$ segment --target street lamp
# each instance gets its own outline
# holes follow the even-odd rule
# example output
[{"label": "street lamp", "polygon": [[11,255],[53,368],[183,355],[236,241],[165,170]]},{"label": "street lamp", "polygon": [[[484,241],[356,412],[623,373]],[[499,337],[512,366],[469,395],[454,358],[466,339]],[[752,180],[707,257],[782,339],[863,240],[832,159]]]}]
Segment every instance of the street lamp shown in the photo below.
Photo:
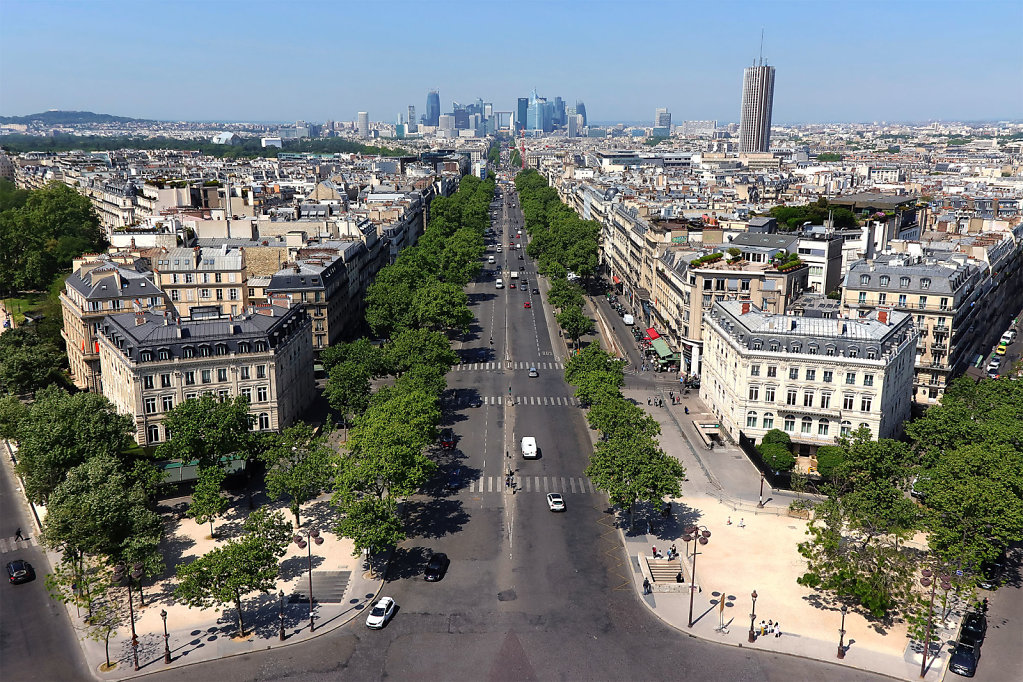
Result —
[{"label": "street lamp", "polygon": [[764,508],[763,492],[765,476],[764,472],[761,472],[760,481],[760,488],[758,508]]},{"label": "street lamp", "polygon": [[922,586],[931,588],[931,592],[927,617],[927,622],[924,642],[920,676],[921,680],[925,677],[931,633],[933,621],[933,608],[936,588],[939,580],[943,589],[947,590],[951,588],[950,575],[943,575],[937,576],[932,580],[933,572],[929,569],[923,569],[921,573],[923,577],[919,580]]},{"label": "street lamp", "polygon": [[845,659],[844,636],[846,633],[844,626],[844,622],[848,609],[846,605],[841,606],[841,614],[842,614],[840,630],[839,629],[840,638],[838,646],[837,655],[838,659]]},{"label": "street lamp", "polygon": [[693,622],[693,609],[694,595],[696,587],[696,571],[695,567],[698,550],[698,545],[706,545],[711,535],[711,531],[707,530],[705,526],[700,527],[693,525],[686,527],[686,532],[681,538],[686,542],[694,541],[694,545],[692,556],[692,564],[690,594],[689,616],[688,627],[692,628]]},{"label": "street lamp", "polygon": [[751,643],[755,643],[756,637],[754,626],[755,618],[755,606],[758,595],[755,589],[751,594],[752,602],[752,607],[750,628],[748,634],[748,641]]},{"label": "street lamp", "polygon": [[284,593],[282,589],[279,593],[279,637],[280,641],[284,641],[285,637],[284,616]]},{"label": "street lamp", "polygon": [[137,671],[140,669],[138,659],[138,638],[136,633],[132,591],[132,578],[137,579],[142,578],[144,566],[140,562],[132,565],[130,574],[125,564],[117,564],[114,568],[113,581],[119,584],[127,577],[129,610],[132,638],[131,642],[133,654],[134,670]]},{"label": "street lamp", "polygon": [[[293,541],[301,549],[308,548],[308,569],[309,591],[309,607],[310,631],[314,631],[313,597],[311,571],[311,551],[312,543],[319,545],[323,543],[323,539],[320,535],[318,530],[314,529],[306,529],[293,537]],[[305,533],[306,539],[300,534]]]},{"label": "street lamp", "polygon": [[160,615],[163,621],[165,645],[164,658],[165,665],[171,663],[171,655],[169,647],[169,634],[167,628],[167,613],[165,609],[161,609]]}]

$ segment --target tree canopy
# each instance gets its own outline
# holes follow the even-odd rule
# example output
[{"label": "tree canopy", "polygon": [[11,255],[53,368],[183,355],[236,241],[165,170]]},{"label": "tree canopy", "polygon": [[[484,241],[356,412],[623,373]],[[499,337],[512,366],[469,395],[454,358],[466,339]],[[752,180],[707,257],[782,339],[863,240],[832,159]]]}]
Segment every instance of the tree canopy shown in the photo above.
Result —
[{"label": "tree canopy", "polygon": [[230,400],[219,401],[210,395],[178,403],[165,417],[164,423],[170,434],[170,440],[160,444],[156,452],[159,457],[184,461],[197,461],[200,467],[212,466],[228,455],[239,453],[246,456],[251,439],[249,431],[251,420],[248,410],[249,402],[243,395]]}]

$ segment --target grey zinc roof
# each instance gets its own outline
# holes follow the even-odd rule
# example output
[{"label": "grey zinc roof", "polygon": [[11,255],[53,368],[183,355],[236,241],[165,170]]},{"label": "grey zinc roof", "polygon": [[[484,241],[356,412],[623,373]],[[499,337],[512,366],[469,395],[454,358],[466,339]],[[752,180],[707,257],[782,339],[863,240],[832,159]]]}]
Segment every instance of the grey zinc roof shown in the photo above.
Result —
[{"label": "grey zinc roof", "polygon": [[[975,266],[947,260],[940,262],[916,259],[908,256],[884,254],[875,258],[872,264],[866,260],[859,260],[850,265],[844,286],[855,290],[862,289],[869,290],[902,291],[907,293],[936,294],[954,294],[969,277],[970,272]],[[882,286],[879,281],[882,275],[889,276],[889,285]],[[908,286],[904,287],[900,284],[902,277],[908,277],[910,281]],[[921,279],[930,279],[929,285],[925,289],[921,283]],[[860,283],[863,275],[870,277],[868,283]]]},{"label": "grey zinc roof", "polygon": [[869,342],[881,342],[904,322],[911,315],[897,311],[889,311],[889,323],[882,323],[874,317],[857,319],[806,317],[765,313],[750,303],[750,311],[742,315],[743,301],[719,301],[714,303],[714,308],[719,308],[739,327],[743,328],[747,334],[746,343],[758,338],[762,340],[787,337],[804,340],[808,343],[817,340],[839,340]]},{"label": "grey zinc roof", "polygon": [[160,256],[158,260],[164,262],[160,268],[163,271],[188,270],[198,269],[219,270],[237,270],[241,268],[242,252],[238,249],[229,247],[226,252],[218,248],[200,248],[200,255],[197,266],[194,250],[190,248],[181,248],[169,249],[167,253]]},{"label": "grey zinc roof", "polygon": [[796,247],[797,237],[793,236],[777,234],[743,232],[737,235],[727,246],[745,247],[792,250]]},{"label": "grey zinc roof", "polygon": [[[82,277],[82,269],[67,277],[66,283],[88,300],[97,299],[106,299],[114,297],[127,298],[147,298],[154,295],[161,295],[160,289],[150,280],[148,275],[113,263],[109,263],[92,270]],[[118,287],[117,291],[111,290],[111,284],[116,281]],[[116,276],[99,276],[116,272]]]}]

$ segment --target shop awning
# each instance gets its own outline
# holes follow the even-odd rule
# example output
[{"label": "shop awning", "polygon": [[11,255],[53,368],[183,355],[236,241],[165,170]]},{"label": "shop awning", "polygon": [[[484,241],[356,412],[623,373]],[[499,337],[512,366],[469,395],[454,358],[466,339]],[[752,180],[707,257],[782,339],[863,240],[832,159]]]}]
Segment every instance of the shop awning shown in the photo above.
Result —
[{"label": "shop awning", "polygon": [[666,359],[671,357],[673,354],[665,341],[661,338],[652,340],[651,345],[660,358]]},{"label": "shop awning", "polygon": [[620,284],[621,282],[620,278],[617,276],[613,276],[612,279],[614,284]]},{"label": "shop awning", "polygon": [[661,337],[655,329],[655,328],[650,327],[646,331],[647,338],[651,339],[657,339]]}]

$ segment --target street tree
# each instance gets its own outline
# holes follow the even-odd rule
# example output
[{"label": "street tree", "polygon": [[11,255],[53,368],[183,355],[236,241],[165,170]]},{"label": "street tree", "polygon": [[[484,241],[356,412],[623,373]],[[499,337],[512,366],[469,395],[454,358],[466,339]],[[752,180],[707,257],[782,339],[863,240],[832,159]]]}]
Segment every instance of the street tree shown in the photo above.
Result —
[{"label": "street tree", "polygon": [[595,371],[579,376],[575,382],[576,387],[575,395],[584,406],[591,407],[603,402],[618,400],[620,396],[621,376],[615,372]]},{"label": "street tree", "polygon": [[85,610],[85,621],[89,622],[93,617],[97,599],[100,599],[111,584],[113,572],[107,559],[103,557],[75,555],[65,551],[45,579],[46,588],[51,598],[64,604],[73,604],[79,612]]},{"label": "street tree", "polygon": [[117,665],[110,660],[109,645],[110,638],[122,627],[130,622],[131,610],[127,605],[120,589],[108,585],[106,589],[99,593],[93,601],[90,618],[76,625],[89,640],[104,643],[105,663],[100,669],[102,673],[111,670]]},{"label": "street tree", "polygon": [[32,393],[47,386],[65,387],[69,385],[66,374],[67,356],[63,351],[40,334],[38,325],[32,324],[6,330],[0,337],[0,390],[19,395]]},{"label": "street tree", "polygon": [[371,390],[369,373],[366,367],[355,362],[340,362],[330,368],[324,392],[324,396],[332,408],[338,411],[341,418],[342,426],[346,428],[352,415],[360,413],[368,407]]},{"label": "street tree", "polygon": [[585,473],[593,481],[595,486],[607,493],[612,504],[618,506],[629,513],[631,526],[634,520],[634,510],[636,502],[660,503],[664,497],[681,497],[681,483],[685,478],[685,469],[680,462],[664,453],[652,438],[638,434],[628,434],[597,443]]},{"label": "street tree", "polygon": [[301,505],[318,497],[333,479],[334,471],[332,452],[324,437],[317,437],[310,425],[300,422],[272,438],[272,445],[262,454],[266,467],[266,484],[269,495],[276,499],[288,498],[290,510],[294,516],[296,528],[301,525],[300,514]]},{"label": "street tree", "polygon": [[17,435],[20,422],[28,416],[29,412],[28,407],[15,396],[9,395],[0,397],[0,438],[10,440],[17,440]]},{"label": "street tree", "polygon": [[247,455],[250,442],[250,431],[251,417],[248,412],[249,402],[244,396],[239,395],[235,399],[220,401],[211,396],[203,396],[197,399],[190,399],[176,405],[164,418],[165,427],[171,434],[170,439],[157,447],[157,456],[166,459],[175,459],[185,462],[196,461],[201,468],[220,464],[222,459],[233,454]]},{"label": "street tree", "polygon": [[608,399],[598,400],[592,403],[587,413],[587,420],[591,427],[599,431],[605,439],[609,439],[632,434],[637,434],[650,438],[654,438],[660,434],[661,430],[657,421],[636,404],[622,397],[620,393],[614,392]]},{"label": "street tree", "polygon": [[555,319],[562,328],[567,336],[572,339],[574,345],[578,348],[578,343],[580,338],[585,335],[593,332],[594,328],[593,320],[585,315],[580,307],[575,306],[571,306],[559,312]]},{"label": "street tree", "polygon": [[565,379],[569,384],[577,385],[580,378],[585,375],[592,372],[604,372],[613,374],[617,377],[614,382],[617,389],[623,385],[624,375],[621,364],[612,355],[601,349],[599,343],[591,342],[578,353],[572,356],[566,364],[565,373]]},{"label": "street tree", "polygon": [[200,524],[210,523],[211,538],[215,538],[214,527],[214,521],[225,513],[231,504],[222,492],[222,485],[227,476],[222,464],[218,463],[210,466],[199,467],[197,473],[197,480],[191,498],[191,502],[186,514]]},{"label": "street tree", "polygon": [[279,559],[284,556],[292,531],[291,524],[278,512],[270,512],[260,509],[252,513],[246,523],[244,535],[219,546],[188,564],[178,566],[177,573],[179,584],[175,591],[175,597],[187,606],[205,609],[234,605],[237,616],[238,636],[245,636],[242,602],[244,596],[255,591],[266,593],[275,589],[279,572]]},{"label": "street tree", "polygon": [[389,366],[398,377],[412,367],[422,364],[443,368],[445,372],[457,363],[459,357],[451,349],[450,344],[446,337],[439,332],[421,328],[405,329],[395,335],[383,350]]},{"label": "street tree", "polygon": [[548,301],[555,307],[563,310],[572,307],[581,307],[584,302],[582,289],[577,285],[569,282],[563,278],[559,278],[551,281],[551,286],[548,292]]},{"label": "street tree", "polygon": [[321,352],[320,358],[325,370],[329,373],[334,366],[345,363],[360,367],[370,378],[381,377],[391,373],[381,348],[376,347],[369,339],[363,337],[351,342],[336,344],[328,347]]},{"label": "street tree", "polygon": [[393,547],[406,539],[404,525],[398,513],[396,501],[392,498],[380,498],[372,496],[354,494],[337,498],[335,504],[340,518],[334,529],[339,536],[351,539],[354,544],[353,555],[364,551],[372,552]]},{"label": "street tree", "polygon": [[474,317],[468,306],[468,297],[461,285],[432,279],[415,291],[412,297],[411,321],[403,328],[408,330],[425,329],[435,331],[456,330],[466,333]]}]

